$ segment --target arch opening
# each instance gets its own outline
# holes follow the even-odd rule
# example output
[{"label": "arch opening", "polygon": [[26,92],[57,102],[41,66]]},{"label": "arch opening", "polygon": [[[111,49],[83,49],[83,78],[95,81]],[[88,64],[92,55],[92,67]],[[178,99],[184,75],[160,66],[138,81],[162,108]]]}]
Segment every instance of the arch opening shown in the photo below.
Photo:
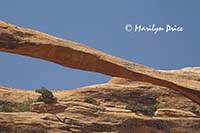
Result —
[{"label": "arch opening", "polygon": [[1,67],[0,72],[2,76],[0,76],[0,86],[7,86],[15,88],[26,89],[37,89],[43,87],[43,86],[49,88],[47,89],[60,90],[64,90],[78,88],[85,86],[97,84],[106,83],[111,77],[109,76],[93,72],[89,72],[75,69],[67,68],[51,62],[26,56],[19,55],[1,52],[0,53],[0,57]]}]

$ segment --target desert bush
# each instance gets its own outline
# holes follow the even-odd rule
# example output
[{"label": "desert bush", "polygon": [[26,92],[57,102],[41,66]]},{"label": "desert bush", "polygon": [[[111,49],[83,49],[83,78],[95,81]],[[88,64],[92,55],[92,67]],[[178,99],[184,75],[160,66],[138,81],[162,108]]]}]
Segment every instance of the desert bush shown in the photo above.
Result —
[{"label": "desert bush", "polygon": [[40,89],[35,90],[36,92],[41,94],[41,96],[39,96],[37,100],[38,102],[42,101],[47,104],[56,103],[57,102],[57,98],[55,97],[54,97],[53,93],[44,87],[43,87]]},{"label": "desert bush", "polygon": [[36,99],[32,99],[28,98],[28,99],[21,103],[17,104],[16,109],[20,112],[24,112],[29,111],[29,106],[33,103],[37,102],[37,100]]},{"label": "desert bush", "polygon": [[86,97],[84,100],[84,102],[92,104],[97,104],[97,101],[92,97]]},{"label": "desert bush", "polygon": [[30,104],[34,103],[35,102],[37,101],[34,99],[32,99],[28,98],[28,99],[21,103],[17,103],[14,105],[0,105],[0,112],[24,112],[29,111],[29,108]]},{"label": "desert bush", "polygon": [[0,105],[0,112],[13,112],[13,107],[9,105]]},{"label": "desert bush", "polygon": [[133,112],[137,112],[135,113],[139,112],[145,115],[152,116],[153,116],[155,111],[157,110],[158,106],[157,104],[153,105],[150,105],[146,106],[148,105],[138,104],[130,104],[126,106],[126,109],[131,110]]}]

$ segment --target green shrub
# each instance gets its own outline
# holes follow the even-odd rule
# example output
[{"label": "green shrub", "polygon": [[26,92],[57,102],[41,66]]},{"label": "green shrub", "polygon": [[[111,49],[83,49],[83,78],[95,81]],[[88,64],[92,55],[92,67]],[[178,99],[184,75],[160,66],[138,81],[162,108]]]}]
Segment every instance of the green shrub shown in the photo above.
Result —
[{"label": "green shrub", "polygon": [[35,101],[36,103],[36,100],[28,98],[28,99],[21,103],[17,103],[14,105],[0,105],[0,112],[24,112],[29,111],[29,108],[30,104],[34,103]]},{"label": "green shrub", "polygon": [[0,105],[0,112],[13,112],[13,107],[9,105]]},{"label": "green shrub", "polygon": [[37,100],[38,102],[42,101],[47,104],[56,103],[57,102],[57,98],[55,97],[54,97],[53,93],[44,87],[40,88],[42,89],[38,89],[34,91],[41,94],[41,96],[39,96]]},{"label": "green shrub", "polygon": [[156,103],[156,105],[150,105],[146,106],[148,105],[138,104],[130,104],[126,106],[126,109],[131,110],[133,112],[137,112],[135,113],[139,112],[145,115],[152,116],[153,116],[155,111],[156,111],[158,107]]},{"label": "green shrub", "polygon": [[35,99],[31,99],[29,98],[22,103],[17,104],[16,109],[20,112],[24,112],[29,111],[29,106],[33,103],[38,101]]},{"label": "green shrub", "polygon": [[86,97],[84,100],[84,102],[92,104],[97,104],[97,101],[92,97]]}]

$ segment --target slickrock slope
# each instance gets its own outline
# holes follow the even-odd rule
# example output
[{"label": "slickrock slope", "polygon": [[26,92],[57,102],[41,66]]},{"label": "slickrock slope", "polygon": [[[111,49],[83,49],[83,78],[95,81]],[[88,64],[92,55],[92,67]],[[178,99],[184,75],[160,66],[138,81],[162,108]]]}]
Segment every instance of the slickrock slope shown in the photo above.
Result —
[{"label": "slickrock slope", "polygon": [[151,68],[138,64],[119,58],[112,56],[88,47],[81,44],[70,41],[68,41],[58,38],[36,31],[28,29],[23,28],[0,21],[0,52],[7,52],[19,54],[50,61],[61,65],[67,67],[101,73],[117,77],[125,78],[137,81],[141,81],[150,83],[170,88],[181,93],[190,99],[199,104],[200,104],[200,83],[194,80],[183,78],[177,74],[171,73],[167,73],[155,70]]}]

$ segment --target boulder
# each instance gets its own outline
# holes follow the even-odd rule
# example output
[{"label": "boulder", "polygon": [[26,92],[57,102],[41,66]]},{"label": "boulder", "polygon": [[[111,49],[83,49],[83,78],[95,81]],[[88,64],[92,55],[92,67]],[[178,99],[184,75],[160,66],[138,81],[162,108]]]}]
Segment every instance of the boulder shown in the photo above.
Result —
[{"label": "boulder", "polygon": [[57,113],[64,112],[66,108],[67,107],[63,104],[56,103],[52,104],[46,104],[42,102],[36,102],[38,103],[34,103],[30,105],[29,109],[31,112],[44,113]]}]

